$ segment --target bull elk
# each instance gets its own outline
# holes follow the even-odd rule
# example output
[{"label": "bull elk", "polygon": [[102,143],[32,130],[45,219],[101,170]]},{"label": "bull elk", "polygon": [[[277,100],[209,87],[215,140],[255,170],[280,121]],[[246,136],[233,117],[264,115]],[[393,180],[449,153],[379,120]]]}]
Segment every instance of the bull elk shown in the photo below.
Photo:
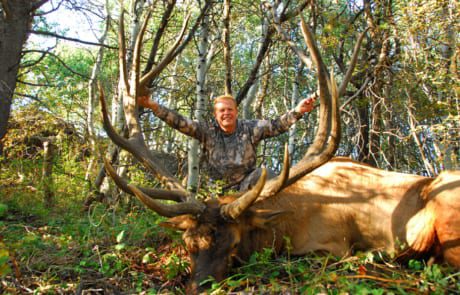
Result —
[{"label": "bull elk", "polygon": [[[340,138],[340,124],[338,106],[338,98],[345,88],[351,74],[347,74],[340,87],[336,86],[333,76],[329,76],[309,28],[302,18],[301,27],[304,38],[317,69],[320,100],[320,121],[314,142],[299,163],[289,169],[287,152],[285,152],[284,169],[277,178],[266,181],[265,171],[254,187],[246,192],[205,201],[198,201],[191,196],[175,177],[157,163],[148,150],[138,122],[135,98],[140,88],[149,77],[139,77],[139,55],[144,27],[138,37],[135,49],[135,59],[131,70],[132,80],[128,82],[124,56],[124,37],[120,40],[120,66],[122,80],[125,84],[125,113],[129,129],[129,138],[125,139],[116,133],[109,120],[102,89],[100,95],[105,129],[114,143],[133,154],[168,190],[143,188],[128,183],[126,179],[119,177],[109,162],[105,160],[106,170],[122,190],[137,197],[148,207],[160,215],[169,218],[161,225],[183,231],[183,238],[191,259],[191,276],[189,287],[194,292],[201,290],[200,282],[213,276],[218,282],[225,278],[234,260],[245,261],[254,252],[271,246],[276,253],[283,252],[287,236],[290,241],[291,254],[303,255],[313,251],[326,251],[339,256],[350,254],[355,250],[369,250],[378,249],[394,252],[400,251],[401,243],[406,249],[398,254],[406,257],[430,255],[460,268],[460,172],[444,172],[434,178],[390,172],[368,166],[343,157],[333,158]],[[362,37],[357,42],[349,71],[351,73]],[[159,64],[154,73],[159,73],[166,63]],[[174,204],[160,202],[159,199],[175,201]],[[302,52],[291,44],[302,59]]]}]

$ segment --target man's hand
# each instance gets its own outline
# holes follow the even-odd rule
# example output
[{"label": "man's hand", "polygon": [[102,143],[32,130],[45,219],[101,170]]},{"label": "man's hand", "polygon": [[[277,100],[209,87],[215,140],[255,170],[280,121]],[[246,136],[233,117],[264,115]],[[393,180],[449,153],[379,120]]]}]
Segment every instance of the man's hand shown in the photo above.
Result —
[{"label": "man's hand", "polygon": [[295,106],[295,111],[302,114],[312,111],[314,107],[314,103],[316,100],[316,95],[311,96],[300,101],[296,107]]},{"label": "man's hand", "polygon": [[150,96],[138,96],[137,101],[138,106],[139,106],[151,109],[154,111],[157,109],[158,105],[156,102],[150,99]]}]

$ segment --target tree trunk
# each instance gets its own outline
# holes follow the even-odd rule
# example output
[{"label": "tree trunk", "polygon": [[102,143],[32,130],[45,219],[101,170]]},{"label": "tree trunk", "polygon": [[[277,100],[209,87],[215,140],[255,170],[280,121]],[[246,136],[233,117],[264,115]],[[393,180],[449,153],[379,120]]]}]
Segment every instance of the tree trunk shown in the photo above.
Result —
[{"label": "tree trunk", "polygon": [[408,92],[406,91],[408,95],[408,105],[407,109],[408,113],[408,119],[410,128],[410,132],[419,150],[420,155],[422,159],[426,170],[426,174],[429,176],[433,176],[435,175],[435,171],[428,158],[425,153],[423,145],[418,136],[416,130],[416,121],[412,111],[413,106],[412,103],[412,99]]},{"label": "tree trunk", "polygon": [[385,1],[377,3],[371,8],[371,0],[364,0],[364,12],[367,23],[369,27],[373,45],[372,48],[372,55],[377,57],[377,62],[374,68],[373,74],[374,82],[370,92],[372,96],[371,99],[371,108],[372,116],[370,122],[369,144],[368,155],[365,162],[373,166],[378,166],[381,152],[382,154],[381,144],[382,140],[383,114],[382,115],[385,95],[385,87],[388,77],[388,69],[390,65],[389,57],[390,43],[390,37],[389,28],[385,28],[378,26],[379,22],[388,20],[391,16],[391,1]]},{"label": "tree trunk", "polygon": [[[206,108],[207,95],[206,86],[207,62],[209,40],[208,42],[209,26],[209,20],[207,16],[205,16],[201,24],[201,33],[198,51],[197,78],[197,98],[195,114],[195,119],[199,121],[203,120],[203,116]],[[199,141],[191,138],[189,142],[190,146],[188,153],[188,171],[187,188],[192,191],[196,191],[198,187],[199,177]]]},{"label": "tree trunk", "polygon": [[230,33],[230,21],[231,9],[230,0],[224,0],[223,17],[223,25],[224,23],[223,30],[223,51],[225,67],[225,94],[232,94],[232,67],[231,56]]},{"label": "tree trunk", "polygon": [[[96,136],[94,128],[94,108],[96,104],[97,82],[97,78],[99,74],[102,61],[104,53],[104,47],[100,46],[97,52],[95,64],[94,63],[88,87],[87,123],[87,129],[90,143],[91,155],[84,180],[89,181],[94,166],[95,158],[98,157],[98,152],[96,144]],[[106,0],[106,22],[104,31],[99,39],[99,43],[104,44],[110,24],[110,18],[108,0]]]},{"label": "tree trunk", "polygon": [[32,13],[47,1],[18,0],[0,1],[0,6],[2,14],[0,16],[0,140],[4,137],[7,131],[7,126],[11,108],[12,100],[16,85],[16,80],[21,59],[22,48],[26,41],[28,36],[28,31],[31,25],[34,15]]},{"label": "tree trunk", "polygon": [[359,126],[358,150],[357,160],[365,163],[369,156],[369,131],[370,131],[369,126],[370,119],[369,116],[369,106],[364,102],[368,99],[360,94],[360,98],[359,101],[363,102],[358,106]]}]

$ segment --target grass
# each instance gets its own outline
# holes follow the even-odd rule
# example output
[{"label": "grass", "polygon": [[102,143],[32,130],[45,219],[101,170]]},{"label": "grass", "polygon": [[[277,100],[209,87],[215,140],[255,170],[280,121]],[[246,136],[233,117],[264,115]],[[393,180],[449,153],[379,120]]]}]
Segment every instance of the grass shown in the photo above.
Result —
[{"label": "grass", "polygon": [[0,231],[3,247],[8,252],[0,252],[8,256],[7,264],[10,270],[2,274],[0,290],[2,294],[37,293],[53,294],[58,293],[73,294],[79,289],[99,289],[109,293],[125,291],[136,292],[147,290],[156,292],[166,287],[170,290],[182,289],[187,273],[188,261],[182,246],[172,240],[175,236],[165,232],[154,224],[156,218],[149,212],[130,213],[107,211],[99,204],[88,214],[53,214],[40,216],[11,209],[1,220]]},{"label": "grass", "polygon": [[[1,276],[1,290],[3,294],[33,293],[38,294],[73,294],[79,290],[95,290],[107,294],[119,292],[152,294],[163,293],[184,293],[184,287],[188,276],[189,262],[179,235],[157,227],[157,217],[138,208],[125,212],[121,209],[117,211],[108,211],[101,205],[94,206],[89,213],[73,212],[66,214],[60,212],[38,215],[9,206],[1,217],[0,230],[3,250],[0,254],[9,258],[4,264],[11,268]],[[270,249],[253,255],[249,262],[238,268],[223,282],[213,284],[210,291],[214,294],[224,294],[242,292],[252,293],[329,294],[411,294],[415,293],[438,294],[456,294],[460,289],[460,274],[449,268],[435,264],[429,265],[414,260],[403,268],[381,252],[367,252],[341,259],[335,257],[310,255],[302,257],[274,256]]]},{"label": "grass", "polygon": [[[5,181],[0,189],[0,294],[75,294],[84,290],[93,294],[170,294],[185,294],[185,284],[189,275],[189,261],[179,233],[164,229],[158,226],[160,218],[135,202],[131,205],[120,204],[114,208],[95,202],[87,212],[82,210],[85,193],[83,183],[73,183],[66,187],[63,183],[70,183],[64,179],[56,184],[56,203],[53,209],[45,208],[40,190],[29,183],[14,183]],[[300,257],[282,256],[276,257],[267,249],[253,255],[249,261],[239,268],[235,268],[225,281],[213,283],[209,293],[216,294],[234,294],[241,292],[256,294],[416,294],[460,294],[460,273],[450,267],[413,260],[404,265],[398,265],[390,256],[380,252],[366,252],[343,258],[328,256],[311,255]]]}]

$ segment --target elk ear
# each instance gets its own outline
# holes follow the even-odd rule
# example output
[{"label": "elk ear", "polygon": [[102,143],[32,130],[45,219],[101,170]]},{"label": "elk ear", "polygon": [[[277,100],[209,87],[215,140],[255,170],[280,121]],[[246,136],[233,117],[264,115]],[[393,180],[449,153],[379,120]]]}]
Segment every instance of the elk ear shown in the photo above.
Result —
[{"label": "elk ear", "polygon": [[266,210],[261,209],[253,211],[253,214],[251,218],[251,224],[256,227],[261,228],[268,228],[272,226],[273,224],[277,223],[284,217],[288,214],[290,213],[290,211],[280,210]]},{"label": "elk ear", "polygon": [[196,227],[197,222],[195,218],[192,217],[194,216],[188,215],[181,215],[179,216],[173,217],[168,219],[167,221],[160,223],[160,226],[173,229],[185,231],[185,230]]}]

